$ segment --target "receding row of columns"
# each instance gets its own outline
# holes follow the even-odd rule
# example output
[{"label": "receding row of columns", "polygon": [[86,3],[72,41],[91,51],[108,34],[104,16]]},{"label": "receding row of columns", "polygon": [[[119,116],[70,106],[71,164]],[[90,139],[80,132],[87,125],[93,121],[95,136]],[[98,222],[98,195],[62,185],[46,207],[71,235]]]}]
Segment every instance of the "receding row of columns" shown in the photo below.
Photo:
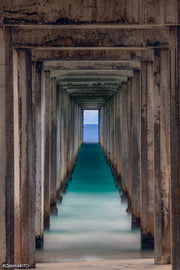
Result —
[{"label": "receding row of columns", "polygon": [[160,264],[166,264],[172,262],[173,269],[180,269],[180,246],[179,207],[180,203],[179,190],[179,139],[179,68],[178,64],[179,58],[179,53],[178,30],[172,28],[171,33],[172,45],[170,49],[154,49],[154,62],[141,62],[141,69],[134,71],[133,77],[129,78],[127,82],[123,83],[111,100],[100,109],[100,142],[116,177],[121,183],[123,192],[128,195],[129,201],[129,207],[132,213],[132,227],[136,227],[140,222],[142,248],[155,248],[155,263]]},{"label": "receding row of columns", "polygon": [[[28,263],[33,268],[35,263],[35,235],[37,246],[42,247],[44,225],[48,230],[50,223],[50,212],[56,213],[58,195],[64,183],[70,175],[80,146],[82,142],[82,110],[67,94],[61,86],[51,75],[49,71],[42,70],[39,62],[32,63],[31,56],[31,50],[25,49],[13,50],[11,39],[11,29],[0,28],[0,138],[1,157],[0,176],[0,216],[0,263]],[[179,134],[180,129],[179,120],[179,44],[179,28],[170,26],[170,48],[153,49],[155,61],[141,62],[141,69],[134,70],[134,75],[128,79],[127,83],[123,83],[114,96],[100,111],[100,141],[116,176],[121,182],[123,191],[129,196],[129,206],[132,212],[132,227],[138,226],[140,220],[142,239],[142,247],[155,247],[155,262],[160,264],[172,261],[173,269],[180,269],[180,212],[180,198],[179,155],[180,151]]]},{"label": "receding row of columns", "polygon": [[70,97],[57,82],[55,78],[51,78],[50,71],[44,71],[41,67],[41,62],[32,62],[30,49],[12,49],[11,44],[11,32],[0,28],[0,43],[1,41],[0,52],[0,133],[1,162],[0,171],[0,202],[1,206],[0,233],[0,264],[7,263],[12,264],[16,263],[27,264],[31,267],[35,267],[35,247],[43,248],[43,234],[44,228],[48,229],[50,225],[50,213],[57,214],[57,201],[60,196],[61,189],[70,176],[82,142],[82,110]]}]

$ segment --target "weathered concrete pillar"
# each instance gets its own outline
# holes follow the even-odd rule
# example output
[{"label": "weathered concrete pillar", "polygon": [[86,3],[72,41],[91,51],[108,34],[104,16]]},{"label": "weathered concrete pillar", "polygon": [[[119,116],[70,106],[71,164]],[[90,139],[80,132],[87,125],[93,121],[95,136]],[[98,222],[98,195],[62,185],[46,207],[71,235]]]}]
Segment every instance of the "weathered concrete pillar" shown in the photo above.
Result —
[{"label": "weathered concrete pillar", "polygon": [[110,102],[108,102],[107,105],[107,157],[109,162],[111,158],[111,120],[110,122],[111,114],[111,109]]},{"label": "weathered concrete pillar", "polygon": [[120,145],[120,102],[119,98],[120,94],[120,90],[118,89],[116,96],[116,162],[118,178],[117,180],[121,180],[119,179],[120,175],[120,158],[119,160],[120,154],[120,150],[121,152]]},{"label": "weathered concrete pillar", "polygon": [[81,107],[79,107],[80,113],[80,124],[81,128],[80,139],[80,146],[83,142],[83,111]]},{"label": "weathered concrete pillar", "polygon": [[99,129],[99,141],[102,147],[103,148],[104,148],[103,145],[104,145],[103,138],[103,134],[104,120],[104,107],[105,106],[101,107],[99,112],[100,116]]},{"label": "weathered concrete pillar", "polygon": [[102,107],[101,108],[101,112],[100,110],[101,118],[100,116],[101,121],[100,125],[101,127],[100,138],[100,142],[103,149],[106,155],[106,148],[105,144],[106,140],[106,132],[105,134],[106,126],[106,104]]},{"label": "weathered concrete pillar", "polygon": [[132,151],[133,147],[132,142],[132,125],[133,127],[132,118],[132,78],[129,78],[127,84],[127,130],[128,142],[127,140],[128,147],[128,151],[127,155],[128,175],[127,174],[128,182],[128,193],[130,197],[131,195],[132,190],[133,182],[132,184],[133,179],[132,166]]},{"label": "weathered concrete pillar", "polygon": [[172,240],[172,270],[180,270],[180,164],[180,139],[179,141],[180,135],[180,120],[179,116],[180,108],[180,70],[179,66],[180,54],[180,43],[179,39],[180,33],[180,29],[173,26],[170,30],[171,43],[170,52],[170,107],[171,105],[170,112],[170,135],[171,157],[171,224],[172,236],[171,234]]},{"label": "weathered concrete pillar", "polygon": [[106,133],[104,143],[105,141],[104,146],[104,147],[106,154],[107,158],[108,156],[108,136],[109,138],[108,134],[109,136],[108,124],[108,120],[109,114],[108,116],[109,113],[108,108],[108,104],[109,103],[105,104],[105,121]]},{"label": "weathered concrete pillar", "polygon": [[127,142],[127,83],[123,83],[121,89],[121,139],[122,143],[121,147],[122,155],[121,153],[122,163],[122,170],[121,172],[123,185],[125,191],[128,191],[128,174],[127,167],[128,169],[127,162],[128,145]]},{"label": "weathered concrete pillar", "polygon": [[132,182],[130,194],[131,194],[131,200],[132,220],[132,228],[135,228],[139,226],[140,222],[140,181],[141,159],[141,96],[140,75],[140,71],[136,70],[134,73],[132,81],[132,140],[131,155]]},{"label": "weathered concrete pillar", "polygon": [[141,234],[142,248],[153,248],[154,244],[154,199],[153,195],[154,175],[154,85],[153,62],[142,62],[141,65],[141,135],[141,176],[140,197],[140,201],[141,215],[140,213],[141,221]]},{"label": "weathered concrete pillar", "polygon": [[[74,160],[74,148],[73,150],[74,146],[74,123],[73,119],[74,113],[73,115],[74,111],[74,103],[72,99],[70,99],[69,117],[69,133],[70,135],[69,148],[68,163],[71,164],[73,164]],[[70,165],[70,170],[72,169]],[[79,128],[79,124],[78,122],[78,126]]]},{"label": "weathered concrete pillar", "polygon": [[5,37],[5,74],[6,86],[5,93],[6,101],[5,105],[6,111],[6,124],[5,128],[6,136],[6,162],[5,160],[6,168],[6,233],[6,242],[7,248],[6,250],[7,260],[6,262],[10,264],[14,262],[14,135],[13,137],[14,130],[14,126],[13,95],[13,55],[12,42],[11,29],[6,28],[6,30],[3,30],[3,40]]},{"label": "weathered concrete pillar", "polygon": [[67,146],[66,129],[67,131],[66,122],[66,99],[65,92],[61,87],[60,92],[60,102],[61,100],[60,107],[60,116],[61,130],[60,139],[61,157],[61,161],[60,159],[61,167],[61,172],[60,176],[61,182],[66,178],[67,158]]},{"label": "weathered concrete pillar", "polygon": [[13,94],[13,53],[11,45],[11,30],[5,30],[0,27],[0,150],[1,148],[0,157],[1,162],[0,169],[0,212],[0,255],[0,267],[2,267],[2,263],[7,263],[11,264],[14,263],[14,138],[13,134],[14,126]]},{"label": "weathered concrete pillar", "polygon": [[6,132],[5,134],[6,126],[6,78],[5,57],[5,34],[2,28],[0,28],[0,111],[0,150],[1,148],[0,157],[1,162],[0,171],[0,206],[1,204],[0,213],[0,251],[1,249],[0,258],[0,264],[2,267],[2,264],[6,262],[6,250],[7,246],[6,241],[6,158],[4,158],[4,154],[6,154]]},{"label": "weathered concrete pillar", "polygon": [[42,248],[43,246],[44,214],[44,182],[42,171],[43,173],[42,160],[42,110],[41,89],[41,64],[38,62],[33,62],[32,69],[32,85],[33,97],[34,121],[35,121],[34,128],[35,128],[34,132],[35,136],[36,153],[35,159],[36,165],[35,172],[36,194],[36,203],[35,230],[36,244],[36,248]]},{"label": "weathered concrete pillar", "polygon": [[118,104],[117,93],[115,93],[114,98],[114,123],[115,127],[114,142],[115,147],[114,150],[115,150],[114,157],[114,163],[116,180],[118,176],[118,150],[119,152],[118,145],[118,132],[119,126],[118,119],[119,117],[117,108]]},{"label": "weathered concrete pillar", "polygon": [[119,93],[119,113],[120,117],[119,132],[119,150],[120,148],[119,155],[119,166],[120,176],[121,180],[122,190],[125,191],[125,186],[123,181],[122,180],[122,169],[123,171],[122,162],[122,120],[123,122],[122,116],[123,118],[122,113],[122,85],[121,85]]},{"label": "weathered concrete pillar", "polygon": [[154,90],[154,106],[155,110],[154,121],[154,185],[155,221],[155,263],[160,264],[165,264],[170,263],[171,248],[170,231],[170,176],[171,172],[170,165],[170,85],[169,81],[170,77],[169,68],[169,49],[156,49],[154,59],[154,77],[155,81]]},{"label": "weathered concrete pillar", "polygon": [[14,65],[14,75],[15,79],[14,84],[14,111],[16,112],[15,123],[15,157],[16,161],[15,172],[15,263],[27,264],[31,267],[35,267],[35,196],[36,192],[35,185],[35,146],[34,125],[34,118],[32,106],[32,82],[31,59],[31,54],[30,50],[20,49],[16,51],[17,62],[17,66]]},{"label": "weathered concrete pillar", "polygon": [[42,94],[43,106],[42,110],[43,110],[42,114],[43,120],[43,161],[44,174],[43,172],[44,180],[44,227],[45,229],[49,229],[50,223],[50,179],[51,175],[50,164],[50,158],[51,154],[50,149],[50,122],[51,113],[50,115],[51,107],[51,87],[50,72],[48,71],[43,71],[42,74],[43,78],[42,81]]},{"label": "weathered concrete pillar", "polygon": [[[73,164],[72,155],[72,141],[74,133],[73,131],[72,122],[72,100],[68,95],[68,103],[67,120],[68,131],[67,136],[67,178],[69,178],[71,174],[72,168],[72,162]],[[79,128],[79,125],[78,126]]]},{"label": "weathered concrete pillar", "polygon": [[62,87],[60,87],[60,128],[61,126],[60,131],[60,150],[61,148],[60,157],[60,162],[61,166],[60,175],[60,181],[62,182],[64,178],[64,147],[65,149],[64,140],[64,112],[65,114],[64,109],[64,93],[63,93],[64,91]]},{"label": "weathered concrete pillar", "polygon": [[109,132],[108,137],[108,160],[111,166],[112,151],[112,146],[111,142],[112,144],[111,137],[111,133],[112,135],[111,131],[112,127],[111,120],[112,107],[111,106],[111,99],[108,103],[109,114],[108,117],[109,115],[108,120],[109,131],[108,134]]},{"label": "weathered concrete pillar", "polygon": [[56,88],[56,80],[57,79],[53,78],[51,80],[51,151],[50,155],[51,155],[50,161],[51,159],[51,185],[50,190],[51,188],[50,197],[50,209],[52,214],[57,214],[57,198],[56,194],[57,190],[57,175],[56,171],[57,167],[57,114],[57,104],[56,97],[57,93]]},{"label": "weathered concrete pillar", "polygon": [[114,122],[114,97],[112,97],[110,101],[110,157],[111,167],[114,172],[114,129],[115,131]]},{"label": "weathered concrete pillar", "polygon": [[59,195],[60,183],[60,175],[61,167],[60,158],[61,154],[60,141],[61,125],[60,118],[60,86],[58,83],[57,88],[57,97],[56,101],[57,103],[56,108],[57,108],[56,112],[57,116],[56,114],[57,124],[57,143],[56,141],[57,148],[56,146],[57,156],[56,170],[57,176],[56,174],[57,180],[57,187],[56,187],[58,194],[56,195]]},{"label": "weathered concrete pillar", "polygon": [[73,107],[72,114],[72,118],[73,132],[73,144],[72,145],[73,151],[72,155],[73,153],[73,159],[76,153],[75,142],[75,127],[76,129],[75,120],[76,115],[75,112],[76,105],[74,101],[72,105]]}]

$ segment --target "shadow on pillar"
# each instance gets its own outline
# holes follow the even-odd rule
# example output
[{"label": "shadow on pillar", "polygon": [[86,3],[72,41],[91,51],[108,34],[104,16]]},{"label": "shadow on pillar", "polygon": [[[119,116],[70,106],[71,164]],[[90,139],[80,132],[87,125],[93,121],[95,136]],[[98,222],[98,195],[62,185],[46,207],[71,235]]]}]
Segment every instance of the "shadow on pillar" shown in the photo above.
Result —
[{"label": "shadow on pillar", "polygon": [[44,214],[44,230],[49,230],[50,228],[50,213],[46,212]]},{"label": "shadow on pillar", "polygon": [[154,238],[152,234],[150,233],[142,233],[142,230],[141,232],[141,249],[144,250],[153,250],[154,248]]},{"label": "shadow on pillar", "polygon": [[43,249],[44,239],[43,234],[41,235],[37,235],[35,240],[36,248],[37,249]]},{"label": "shadow on pillar", "polygon": [[140,229],[140,218],[135,216],[132,212],[132,216],[131,225],[132,230],[136,230]]},{"label": "shadow on pillar", "polygon": [[55,201],[51,201],[50,206],[50,213],[53,215],[58,215],[57,201],[53,200]]}]

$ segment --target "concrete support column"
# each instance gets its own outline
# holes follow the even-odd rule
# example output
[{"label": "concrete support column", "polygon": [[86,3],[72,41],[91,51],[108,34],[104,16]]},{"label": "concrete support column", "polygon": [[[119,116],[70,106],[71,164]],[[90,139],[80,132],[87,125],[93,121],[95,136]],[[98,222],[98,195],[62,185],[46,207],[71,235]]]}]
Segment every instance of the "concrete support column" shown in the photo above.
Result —
[{"label": "concrete support column", "polygon": [[119,167],[121,182],[121,186],[123,191],[127,190],[126,189],[123,181],[122,180],[122,169],[123,171],[122,162],[122,120],[123,122],[122,116],[123,118],[122,113],[122,84],[119,91],[119,113],[120,117],[119,130],[119,151],[120,149],[119,154]]},{"label": "concrete support column", "polygon": [[128,148],[127,158],[128,168],[128,173],[127,177],[128,183],[128,193],[130,197],[131,195],[133,185],[132,162],[132,151],[133,147],[132,142],[132,125],[133,127],[132,118],[132,78],[129,78],[127,84],[127,130],[128,142],[127,140]]},{"label": "concrete support column", "polygon": [[105,116],[105,120],[106,134],[104,138],[104,148],[106,155],[107,158],[108,156],[108,130],[109,132],[108,127],[108,103],[106,103],[105,106],[105,110],[104,114]]},{"label": "concrete support column", "polygon": [[7,263],[14,263],[14,184],[15,186],[14,179],[14,135],[13,137],[14,129],[14,119],[13,102],[14,104],[13,95],[13,55],[12,42],[11,29],[7,29],[3,31],[3,35],[5,39],[5,64],[6,94],[5,92],[6,98],[6,124],[5,128],[6,136],[6,165],[6,234],[7,254],[6,252],[7,258]]},{"label": "concrete support column", "polygon": [[60,118],[60,87],[61,86],[57,85],[57,92],[56,105],[57,111],[56,109],[57,126],[57,138],[56,145],[57,145],[56,149],[57,153],[56,168],[57,187],[56,188],[58,193],[59,193],[60,185],[60,177],[61,167],[60,158],[61,154],[60,141],[61,125]]},{"label": "concrete support column", "polygon": [[6,261],[6,255],[7,249],[6,251],[7,246],[6,239],[6,158],[4,158],[4,154],[6,154],[6,131],[5,133],[6,127],[6,77],[5,56],[5,34],[2,28],[0,28],[0,150],[1,148],[0,157],[1,162],[0,171],[0,206],[1,204],[0,211],[0,248],[1,252],[0,253],[0,265],[7,262]]},{"label": "concrete support column", "polygon": [[116,174],[117,176],[117,153],[118,151],[116,143],[117,141],[117,128],[118,128],[116,124],[117,124],[117,94],[118,93],[114,94],[114,166]]},{"label": "concrete support column", "polygon": [[11,30],[5,30],[0,26],[0,150],[1,148],[0,157],[1,162],[0,169],[0,218],[0,266],[3,263],[7,263],[11,264],[14,263],[14,138],[13,134],[14,130],[14,122],[13,99],[13,53],[11,45]]},{"label": "concrete support column", "polygon": [[109,128],[108,141],[108,159],[110,166],[112,163],[112,145],[111,136],[112,132],[111,128],[112,130],[111,117],[111,110],[112,112],[111,99],[108,103],[109,112],[108,123]]},{"label": "concrete support column", "polygon": [[106,103],[101,109],[101,129],[100,140],[101,146],[102,146],[105,153],[106,155],[106,137],[107,133],[105,132],[106,128]]},{"label": "concrete support column", "polygon": [[50,161],[51,159],[51,185],[50,190],[51,188],[50,197],[50,209],[52,214],[57,214],[57,198],[56,194],[57,190],[57,175],[56,171],[57,167],[57,114],[56,116],[57,110],[57,103],[56,98],[57,94],[56,87],[56,80],[57,79],[53,78],[51,80],[51,151],[50,155],[51,155]]},{"label": "concrete support column", "polygon": [[134,75],[132,81],[132,142],[131,153],[132,157],[131,161],[132,179],[131,192],[130,190],[131,198],[132,221],[132,227],[135,228],[139,226],[140,222],[140,181],[141,159],[141,96],[140,75],[140,71],[136,70],[138,71],[134,71]]},{"label": "concrete support column", "polygon": [[112,147],[113,153],[113,168],[115,174],[116,172],[116,125],[114,124],[116,124],[115,120],[116,122],[116,118],[115,103],[116,105],[115,94],[112,98],[112,105],[113,121],[113,134],[112,138],[113,148]]},{"label": "concrete support column", "polygon": [[112,97],[110,101],[110,162],[112,170],[114,171],[114,97]]},{"label": "concrete support column", "polygon": [[120,139],[119,141],[120,133],[120,104],[119,100],[120,90],[118,89],[116,96],[116,157],[117,175],[118,179],[116,180],[119,180],[120,174],[120,160],[119,158],[121,149],[120,148]]},{"label": "concrete support column", "polygon": [[81,107],[79,107],[80,113],[80,128],[81,126],[80,131],[81,129],[80,134],[80,146],[83,142],[83,111]]},{"label": "concrete support column", "polygon": [[171,43],[170,50],[170,107],[171,105],[170,112],[170,126],[171,130],[170,134],[171,156],[171,228],[172,236],[171,234],[172,240],[172,269],[175,270],[180,269],[180,138],[180,120],[179,116],[180,112],[180,68],[179,64],[180,56],[180,42],[179,38],[180,34],[180,29],[173,26],[170,30]]},{"label": "concrete support column", "polygon": [[50,122],[51,113],[50,115],[51,109],[51,85],[50,72],[48,71],[43,71],[42,74],[43,78],[42,87],[42,94],[43,106],[42,110],[43,110],[42,114],[43,120],[43,154],[44,182],[44,227],[45,229],[49,229],[50,223],[50,176],[51,178],[50,159],[51,155],[50,148],[50,126],[51,120]]},{"label": "concrete support column", "polygon": [[67,153],[66,148],[67,148],[66,141],[66,121],[66,99],[64,90],[61,87],[60,90],[60,120],[61,130],[60,139],[61,157],[61,161],[60,159],[61,167],[61,171],[60,178],[62,183],[66,177],[67,160],[66,157],[67,157]]},{"label": "concrete support column", "polygon": [[35,172],[36,194],[36,207],[35,226],[36,244],[36,248],[43,248],[43,236],[44,224],[43,226],[44,220],[44,185],[42,161],[42,110],[41,89],[41,64],[38,62],[34,62],[32,66],[32,85],[33,97],[34,121],[35,121],[34,126],[35,130],[34,131],[35,136],[36,154],[35,159],[36,165]]},{"label": "concrete support column", "polygon": [[36,192],[35,179],[35,146],[34,125],[34,119],[32,103],[32,83],[31,60],[31,54],[30,50],[20,49],[16,51],[17,66],[14,65],[14,75],[15,79],[14,86],[14,109],[16,113],[15,122],[15,157],[16,161],[15,174],[15,263],[27,264],[31,267],[35,267],[35,196]]},{"label": "concrete support column", "polygon": [[141,220],[141,234],[142,248],[153,248],[154,244],[154,200],[153,191],[154,181],[153,183],[154,175],[154,85],[153,62],[142,62],[141,65],[141,135],[141,175],[140,198],[140,204],[141,212],[140,216]]},{"label": "concrete support column", "polygon": [[155,239],[155,263],[160,264],[165,264],[170,263],[171,248],[170,231],[170,176],[171,172],[170,165],[170,85],[169,78],[170,80],[169,65],[169,49],[155,49],[154,64],[155,81],[154,90],[154,105],[155,109],[154,128],[154,159],[155,163],[154,170],[154,187],[155,219],[155,229],[154,233]]},{"label": "concrete support column", "polygon": [[[68,132],[67,135],[67,176],[68,180],[71,174],[72,166],[73,161],[72,163],[72,141],[74,134],[73,128],[72,125],[72,100],[68,95],[67,99],[68,97],[68,102],[67,119]],[[78,133],[79,131],[79,125],[77,125],[78,127]]]},{"label": "concrete support column", "polygon": [[[74,158],[75,154],[74,147],[74,141],[75,133],[74,135],[75,128],[74,113],[75,104],[71,98],[71,113],[70,111],[71,115],[71,120],[70,127],[72,127],[73,133],[71,135],[71,145],[70,152],[71,162],[75,163],[74,162]],[[78,126],[79,128],[79,141],[80,139],[80,118],[79,120]]]},{"label": "concrete support column", "polygon": [[102,147],[103,147],[104,144],[103,139],[103,134],[104,120],[104,107],[105,106],[101,107],[99,112],[100,116],[99,129],[99,141]]},{"label": "concrete support column", "polygon": [[122,143],[121,148],[122,153],[121,154],[121,164],[122,162],[121,172],[122,180],[124,188],[124,191],[128,191],[128,172],[127,168],[128,168],[127,160],[128,160],[127,156],[128,152],[127,135],[128,134],[127,131],[127,83],[123,83],[121,89],[121,128],[121,139]]}]

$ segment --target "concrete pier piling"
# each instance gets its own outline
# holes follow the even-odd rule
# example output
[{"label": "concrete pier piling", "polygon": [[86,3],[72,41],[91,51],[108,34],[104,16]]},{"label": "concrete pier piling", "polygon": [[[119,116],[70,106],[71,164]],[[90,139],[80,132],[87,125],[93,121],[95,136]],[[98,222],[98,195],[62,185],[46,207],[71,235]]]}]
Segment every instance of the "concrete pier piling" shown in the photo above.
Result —
[{"label": "concrete pier piling", "polygon": [[35,158],[34,160],[35,149],[34,120],[32,102],[32,83],[31,60],[31,51],[27,49],[23,50],[18,50],[13,53],[17,54],[14,58],[14,72],[14,110],[18,113],[18,117],[16,116],[14,137],[15,141],[15,156],[19,158],[19,163],[16,163],[15,172],[15,228],[14,248],[15,254],[15,263],[29,264],[30,268],[35,266],[35,199],[36,192],[35,177]]},{"label": "concrete pier piling", "polygon": [[170,227],[170,176],[171,172],[170,161],[170,88],[169,55],[169,51],[166,49],[159,50],[155,50],[155,59],[154,63],[155,75],[155,85],[154,108],[155,106],[154,113],[155,113],[154,118],[154,163],[154,191],[155,199],[154,197],[155,211],[154,215],[155,227],[155,262],[161,264],[170,263],[171,257]]},{"label": "concrete pier piling", "polygon": [[44,229],[48,229],[50,225],[50,189],[51,169],[51,85],[50,72],[48,71],[44,71],[42,75],[43,77],[42,89],[43,107],[42,119],[43,123],[43,167],[44,171],[43,175],[44,179]]},{"label": "concrete pier piling", "polygon": [[41,63],[39,62],[33,62],[32,65],[32,89],[33,97],[32,97],[34,116],[34,125],[35,147],[35,178],[36,194],[35,198],[36,202],[35,209],[35,232],[36,244],[36,248],[43,248],[43,241],[44,221],[44,191],[43,168],[42,164],[43,160],[42,152],[43,140],[42,141],[43,135],[43,123],[41,119],[42,115],[42,83],[41,85],[42,80]]},{"label": "concrete pier piling", "polygon": [[154,100],[153,96],[154,92],[153,77],[154,79],[153,68],[153,62],[142,62],[141,65],[141,174],[140,195],[141,215],[140,213],[141,221],[141,226],[142,248],[154,248],[154,195],[153,191],[154,167]]}]

